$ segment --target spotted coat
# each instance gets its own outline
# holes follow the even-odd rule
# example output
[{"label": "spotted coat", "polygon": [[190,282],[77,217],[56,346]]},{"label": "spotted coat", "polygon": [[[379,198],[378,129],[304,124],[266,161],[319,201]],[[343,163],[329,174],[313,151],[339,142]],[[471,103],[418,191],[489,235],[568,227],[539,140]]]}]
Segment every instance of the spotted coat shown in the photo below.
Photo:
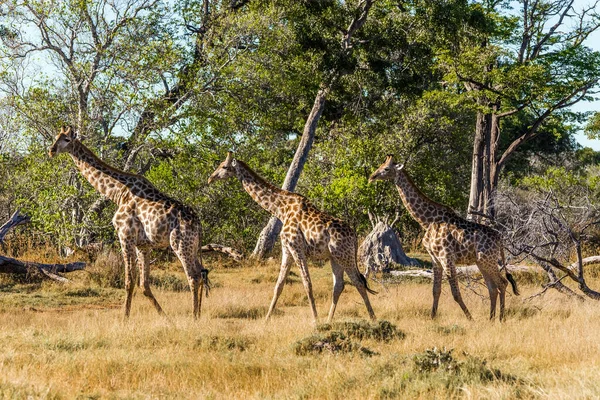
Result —
[{"label": "spotted coat", "polygon": [[426,232],[422,242],[432,259],[434,267],[434,275],[432,317],[436,316],[440,294],[443,273],[448,277],[453,297],[460,306],[468,319],[472,318],[461,296],[456,275],[456,265],[476,263],[483,276],[490,295],[490,319],[495,318],[496,302],[500,294],[500,320],[504,318],[506,286],[510,280],[516,295],[518,291],[511,275],[507,273],[507,277],[502,276],[499,266],[506,266],[501,234],[490,227],[462,218],[448,207],[431,200],[419,190],[402,166],[395,163],[392,156],[388,155],[385,162],[371,175],[369,181],[380,180],[390,180],[394,182],[404,205],[410,214]]},{"label": "spotted coat", "polygon": [[237,176],[248,194],[262,207],[281,220],[283,227],[280,235],[282,246],[282,258],[280,272],[266,319],[270,317],[281,293],[293,259],[299,267],[315,323],[317,322],[317,314],[307,262],[308,258],[317,260],[330,259],[334,280],[332,302],[328,316],[328,322],[333,318],[338,300],[344,288],[343,276],[345,271],[362,297],[371,319],[376,319],[367,292],[375,293],[368,288],[366,280],[358,269],[356,261],[357,242],[355,232],[348,224],[319,210],[303,196],[277,188],[266,181],[248,167],[244,162],[234,159],[232,154],[228,153],[226,160],[221,163],[209,179],[209,183],[216,180]]},{"label": "spotted coat", "polygon": [[165,314],[150,289],[148,253],[152,248],[166,248],[170,246],[182,263],[193,297],[193,317],[198,318],[200,314],[202,291],[201,284],[206,278],[201,259],[200,246],[202,233],[200,220],[194,211],[162,193],[142,176],[121,171],[108,165],[98,158],[93,152],[80,142],[71,127],[61,129],[49,151],[51,157],[59,153],[69,153],[82,174],[99,193],[116,203],[117,209],[112,220],[121,245],[125,267],[125,275],[126,297],[124,309],[125,317],[129,317],[134,287],[132,269],[137,262],[140,273],[139,285],[143,289],[143,293],[151,302],[160,315]]}]

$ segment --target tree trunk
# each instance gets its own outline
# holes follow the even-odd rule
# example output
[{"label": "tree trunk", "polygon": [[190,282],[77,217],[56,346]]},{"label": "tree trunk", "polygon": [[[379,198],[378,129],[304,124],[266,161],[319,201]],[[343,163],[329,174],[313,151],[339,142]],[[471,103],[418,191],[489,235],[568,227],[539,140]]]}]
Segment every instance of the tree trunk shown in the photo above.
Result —
[{"label": "tree trunk", "polygon": [[[315,98],[312,109],[306,121],[301,139],[285,178],[282,189],[289,191],[294,191],[313,143],[319,119],[322,114],[325,105],[326,99],[330,89],[327,85],[322,84]],[[271,217],[268,223],[262,231],[251,256],[262,260],[272,249],[276,241],[282,226],[281,221],[275,217]]]},{"label": "tree trunk", "polygon": [[487,129],[487,120],[486,116],[483,112],[478,111],[477,115],[474,140],[472,158],[471,184],[470,189],[469,204],[467,217],[475,221],[480,221],[480,215],[469,213],[472,211],[481,212],[480,204],[483,193],[484,169],[483,171],[485,143],[485,132]]},{"label": "tree trunk", "polygon": [[499,171],[497,157],[499,132],[499,118],[495,113],[499,106],[497,104],[487,105],[493,110],[490,113],[478,112],[477,116],[472,159],[472,166],[469,205],[467,218],[482,223],[486,223],[486,220],[482,218],[482,214],[492,219],[495,217],[495,205],[494,198],[497,188]]}]

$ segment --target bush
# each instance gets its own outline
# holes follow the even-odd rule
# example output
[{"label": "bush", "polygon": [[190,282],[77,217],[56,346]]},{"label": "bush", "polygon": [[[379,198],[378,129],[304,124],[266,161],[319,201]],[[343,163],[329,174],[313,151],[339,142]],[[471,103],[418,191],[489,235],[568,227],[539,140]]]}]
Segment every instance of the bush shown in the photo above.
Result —
[{"label": "bush", "polygon": [[406,335],[405,333],[397,329],[397,327],[388,321],[381,320],[374,324],[371,324],[365,321],[353,322],[338,322],[331,324],[318,325],[317,330],[321,332],[331,331],[334,329],[342,332],[349,337],[360,340],[367,339],[373,339],[379,341],[388,342],[395,339],[404,339]]},{"label": "bush", "polygon": [[376,355],[377,353],[350,340],[343,332],[333,331],[325,335],[318,334],[303,339],[295,343],[294,348],[295,354],[300,355],[320,354],[327,351],[333,354],[344,353],[358,353],[363,356],[369,356]]}]

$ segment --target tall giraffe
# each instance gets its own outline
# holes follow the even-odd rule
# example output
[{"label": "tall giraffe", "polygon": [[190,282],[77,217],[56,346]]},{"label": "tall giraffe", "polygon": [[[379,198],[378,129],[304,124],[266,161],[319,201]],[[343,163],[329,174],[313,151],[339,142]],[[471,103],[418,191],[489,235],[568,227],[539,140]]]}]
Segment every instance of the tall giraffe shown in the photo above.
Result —
[{"label": "tall giraffe", "polygon": [[151,302],[159,314],[165,315],[150,289],[148,253],[153,248],[164,248],[171,247],[183,265],[193,297],[193,317],[198,318],[200,314],[202,291],[203,286],[208,287],[207,270],[202,267],[200,248],[201,236],[201,226],[199,218],[191,209],[163,194],[142,176],[123,172],[108,165],[101,160],[79,140],[71,127],[63,127],[49,150],[50,157],[60,153],[69,153],[82,174],[96,190],[114,202],[118,207],[112,221],[118,235],[124,259],[126,295],[124,310],[125,318],[129,317],[134,288],[132,270],[136,260],[140,271],[139,282],[144,294]]},{"label": "tall giraffe", "polygon": [[338,300],[344,288],[343,273],[347,274],[362,297],[371,319],[375,320],[375,315],[366,292],[376,293],[368,288],[366,279],[358,270],[356,258],[357,240],[354,231],[344,222],[316,209],[304,196],[277,188],[264,180],[247,166],[244,162],[234,159],[232,153],[228,152],[226,159],[221,163],[210,177],[207,183],[235,176],[240,180],[247,193],[262,207],[281,220],[283,224],[280,236],[282,245],[282,258],[279,276],[274,290],[274,294],[266,317],[267,321],[272,313],[281,293],[293,259],[299,267],[315,323],[317,323],[317,314],[307,262],[307,258],[320,259],[330,258],[334,281],[332,302],[327,321],[332,321]]},{"label": "tall giraffe", "polygon": [[411,215],[426,232],[422,242],[432,259],[434,270],[432,318],[436,316],[440,294],[443,272],[447,275],[454,300],[459,304],[468,319],[473,319],[461,297],[456,274],[455,264],[476,263],[484,278],[489,292],[491,305],[490,318],[494,320],[498,293],[500,297],[500,320],[504,320],[505,297],[506,287],[509,280],[515,294],[519,294],[516,283],[510,273],[506,272],[506,279],[501,275],[498,264],[506,265],[501,235],[495,230],[487,226],[463,219],[448,207],[433,201],[423,194],[404,170],[403,166],[395,163],[392,155],[388,155],[385,161],[369,178],[369,182],[376,180],[390,180],[394,182],[404,205]]}]

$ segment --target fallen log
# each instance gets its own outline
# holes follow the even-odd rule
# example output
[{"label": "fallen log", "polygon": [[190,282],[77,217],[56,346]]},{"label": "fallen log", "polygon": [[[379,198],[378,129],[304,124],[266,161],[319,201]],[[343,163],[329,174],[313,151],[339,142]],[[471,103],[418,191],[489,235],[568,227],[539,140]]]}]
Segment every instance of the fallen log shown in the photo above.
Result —
[{"label": "fallen log", "polygon": [[0,256],[0,273],[21,274],[25,275],[38,272],[44,276],[57,281],[64,282],[69,282],[66,278],[57,275],[57,273],[66,273],[85,269],[87,263],[81,262],[76,262],[64,264],[48,264],[23,261],[8,257]]},{"label": "fallen log", "polygon": [[219,252],[227,255],[231,257],[236,261],[241,261],[243,258],[243,254],[237,250],[232,248],[216,244],[207,244],[201,248],[202,252],[206,253],[213,252]]},{"label": "fallen log", "polygon": [[[433,279],[433,271],[428,269],[410,269],[412,270],[394,271],[389,271],[390,275],[397,277],[418,277],[430,279]],[[476,265],[471,265],[467,266],[456,267],[458,277],[470,277],[481,273]],[[537,272],[541,272],[538,266],[507,265],[509,272],[526,272],[532,273]]]}]

